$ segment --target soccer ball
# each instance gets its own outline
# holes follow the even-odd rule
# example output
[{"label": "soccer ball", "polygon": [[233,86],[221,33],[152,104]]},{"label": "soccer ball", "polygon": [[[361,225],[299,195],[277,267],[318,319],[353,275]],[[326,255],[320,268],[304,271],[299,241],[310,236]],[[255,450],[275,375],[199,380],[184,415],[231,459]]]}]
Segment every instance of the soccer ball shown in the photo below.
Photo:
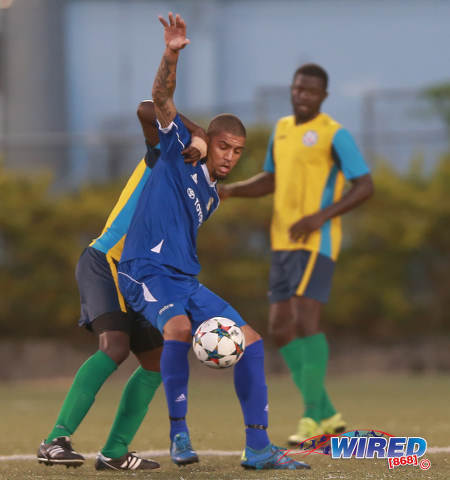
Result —
[{"label": "soccer ball", "polygon": [[214,317],[203,322],[197,329],[193,338],[193,350],[198,359],[204,364],[212,368],[227,368],[237,363],[244,353],[245,347],[245,338],[242,330],[238,327],[234,321],[223,317]]}]

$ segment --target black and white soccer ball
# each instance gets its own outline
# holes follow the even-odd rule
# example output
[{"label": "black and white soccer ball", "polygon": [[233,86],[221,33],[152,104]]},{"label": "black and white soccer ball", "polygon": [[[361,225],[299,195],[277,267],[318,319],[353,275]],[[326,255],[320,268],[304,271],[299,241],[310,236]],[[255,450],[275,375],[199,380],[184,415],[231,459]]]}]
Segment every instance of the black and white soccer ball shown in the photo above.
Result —
[{"label": "black and white soccer ball", "polygon": [[222,317],[214,317],[203,322],[197,329],[193,338],[193,349],[196,356],[202,363],[212,368],[227,368],[237,363],[244,353],[245,347],[245,338],[243,332],[235,322],[229,319]]}]

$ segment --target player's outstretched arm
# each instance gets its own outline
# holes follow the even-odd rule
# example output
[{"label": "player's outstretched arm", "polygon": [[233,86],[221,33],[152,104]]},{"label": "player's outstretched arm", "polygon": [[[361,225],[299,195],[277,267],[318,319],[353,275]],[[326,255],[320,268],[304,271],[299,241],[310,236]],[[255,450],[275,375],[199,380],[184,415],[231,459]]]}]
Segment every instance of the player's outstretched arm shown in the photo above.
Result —
[{"label": "player's outstretched arm", "polygon": [[230,197],[260,197],[274,192],[274,184],[275,186],[274,174],[270,172],[262,172],[246,180],[224,185],[222,183],[218,188],[218,192],[221,199],[226,199]]},{"label": "player's outstretched arm", "polygon": [[156,115],[162,127],[164,128],[170,125],[177,112],[174,104],[173,97],[176,85],[176,69],[179,53],[189,42],[186,36],[186,25],[184,21],[178,14],[175,16],[170,12],[168,16],[169,23],[161,16],[158,17],[161,23],[164,27],[164,38],[166,46],[163,56],[153,83],[152,95],[155,106]]}]

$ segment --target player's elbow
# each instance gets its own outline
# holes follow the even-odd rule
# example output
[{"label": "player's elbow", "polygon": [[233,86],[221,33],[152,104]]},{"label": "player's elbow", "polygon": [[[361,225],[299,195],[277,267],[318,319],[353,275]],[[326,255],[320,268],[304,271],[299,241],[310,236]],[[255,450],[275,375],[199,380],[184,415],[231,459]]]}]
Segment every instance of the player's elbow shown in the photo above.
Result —
[{"label": "player's elbow", "polygon": [[142,122],[149,122],[154,123],[155,117],[156,119],[155,109],[153,101],[149,100],[141,101],[137,109],[137,115],[142,124]]},{"label": "player's elbow", "polygon": [[365,200],[366,200],[373,196],[375,191],[374,186],[374,184],[371,176],[369,174],[367,180],[365,183]]},{"label": "player's elbow", "polygon": [[354,189],[355,187],[355,193],[359,199],[359,202],[365,201],[371,197],[374,193],[374,187],[372,178],[370,174],[367,174],[361,177],[360,177],[355,180]]}]

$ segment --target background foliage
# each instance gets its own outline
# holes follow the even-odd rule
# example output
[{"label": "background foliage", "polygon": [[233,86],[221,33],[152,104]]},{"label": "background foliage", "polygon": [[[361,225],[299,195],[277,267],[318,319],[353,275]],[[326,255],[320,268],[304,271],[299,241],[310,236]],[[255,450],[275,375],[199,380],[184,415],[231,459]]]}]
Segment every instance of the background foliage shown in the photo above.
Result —
[{"label": "background foliage", "polygon": [[[336,271],[331,300],[325,310],[325,322],[328,329],[344,333],[348,331],[377,339],[393,336],[449,331],[450,301],[450,156],[442,158],[431,172],[425,172],[419,160],[412,161],[409,171],[400,173],[380,160],[374,172],[376,194],[368,203],[344,218],[344,247]],[[51,176],[31,177],[17,174],[0,169],[0,328],[4,337],[15,337],[72,335],[79,315],[79,298],[74,276],[76,262],[82,250],[100,231],[124,183],[92,185],[76,192],[60,194],[51,191]],[[203,283],[232,303],[251,324],[265,334],[268,308],[266,294],[269,263],[269,229],[272,197],[252,200],[230,199],[223,203],[217,214],[199,231],[199,254],[203,269],[200,278]],[[269,132],[261,127],[250,131],[246,153],[229,181],[247,177],[260,171]]]}]

